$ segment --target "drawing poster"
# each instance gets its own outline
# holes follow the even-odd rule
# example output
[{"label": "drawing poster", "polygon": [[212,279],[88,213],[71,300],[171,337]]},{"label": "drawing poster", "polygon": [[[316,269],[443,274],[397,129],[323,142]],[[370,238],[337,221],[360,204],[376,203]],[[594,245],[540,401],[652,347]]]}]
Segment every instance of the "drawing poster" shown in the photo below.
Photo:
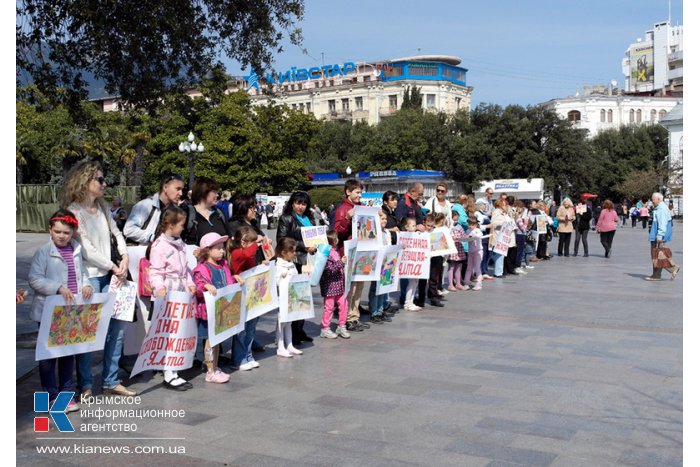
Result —
[{"label": "drawing poster", "polygon": [[[150,297],[142,297],[137,294],[136,301],[138,307],[135,313],[139,313],[138,320],[134,323],[128,323],[124,331],[123,352],[126,355],[133,355],[138,354],[147,332],[150,301]],[[145,257],[147,246],[128,246],[127,249],[129,260],[129,265],[128,267],[134,283],[138,284],[139,276],[139,262],[141,258]]]},{"label": "drawing poster", "polygon": [[302,237],[305,247],[309,248],[316,247],[318,248],[319,245],[323,245],[328,244],[326,232],[327,226],[311,226],[309,227],[301,227],[301,231]]},{"label": "drawing poster", "polygon": [[344,252],[346,259],[344,274],[345,280],[345,295],[347,296],[351,285],[352,279],[351,273],[353,266],[356,253],[357,249],[357,242],[354,240],[346,240],[344,243]]},{"label": "drawing poster", "polygon": [[279,305],[278,297],[276,292],[277,288],[275,280],[275,263],[274,261],[267,265],[263,264],[242,273],[241,276],[244,281],[244,305],[246,312],[246,320],[249,321],[277,308]]},{"label": "drawing poster", "polygon": [[397,232],[397,243],[402,249],[399,264],[399,277],[409,279],[425,279],[429,278],[431,253],[430,238],[428,233],[412,232]]},{"label": "drawing poster", "polygon": [[123,321],[132,322],[134,317],[136,303],[137,289],[136,283],[131,281],[124,281],[117,287],[117,276],[112,276],[108,291],[110,294],[114,294],[114,318]]},{"label": "drawing poster", "polygon": [[430,237],[431,253],[432,257],[452,254],[456,254],[457,252],[456,246],[447,227],[441,227],[435,229],[429,233]]},{"label": "drawing poster", "polygon": [[379,213],[380,207],[355,206],[352,222],[352,237],[357,243],[358,247],[374,247],[379,248],[383,244],[382,240],[380,218]]},{"label": "drawing poster", "polygon": [[399,273],[398,275],[400,257],[402,249],[399,245],[385,247],[384,255],[381,264],[379,281],[378,281],[376,293],[378,295],[397,291],[399,286]]},{"label": "drawing poster", "polygon": [[504,224],[501,227],[498,231],[494,244],[493,248],[493,252],[499,254],[503,255],[507,255],[510,243],[512,238],[514,234],[515,227],[515,223],[511,221]]},{"label": "drawing poster", "polygon": [[211,346],[215,346],[245,329],[246,316],[243,289],[239,284],[232,284],[217,290],[216,297],[208,292],[203,293],[207,310],[208,337]]},{"label": "drawing poster", "polygon": [[48,296],[45,300],[40,327],[37,339],[35,357],[37,361],[99,350],[103,349],[108,328],[112,315],[114,296],[107,293],[94,293],[89,301],[85,301],[80,294],[75,294],[75,303],[67,304],[62,295]]},{"label": "drawing poster", "polygon": [[147,370],[184,370],[192,367],[194,356],[197,346],[197,327],[195,315],[196,302],[193,295],[189,292],[183,292],[169,291],[166,296],[156,298],[150,327],[140,349],[139,354],[130,377]]},{"label": "drawing poster", "polygon": [[305,274],[292,275],[291,280],[283,282],[280,286],[279,322],[289,322],[304,319],[310,319],[314,318],[314,308],[312,291],[309,276]]},{"label": "drawing poster", "polygon": [[360,248],[369,248],[358,246],[357,250],[356,250],[351,272],[352,281],[375,281],[379,280],[382,259],[385,247],[374,248],[365,250]]},{"label": "drawing poster", "polygon": [[536,216],[536,220],[537,230],[538,234],[546,234],[547,232],[548,222],[547,215],[538,215]]}]

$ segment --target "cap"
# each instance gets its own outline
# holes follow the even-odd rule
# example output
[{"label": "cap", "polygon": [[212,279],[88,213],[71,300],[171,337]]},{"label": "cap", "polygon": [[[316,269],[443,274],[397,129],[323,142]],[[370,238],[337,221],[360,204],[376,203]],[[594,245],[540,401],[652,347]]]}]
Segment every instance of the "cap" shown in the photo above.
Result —
[{"label": "cap", "polygon": [[210,232],[202,237],[200,241],[200,248],[205,248],[213,246],[218,244],[223,243],[228,240],[229,236],[222,236],[214,232]]}]

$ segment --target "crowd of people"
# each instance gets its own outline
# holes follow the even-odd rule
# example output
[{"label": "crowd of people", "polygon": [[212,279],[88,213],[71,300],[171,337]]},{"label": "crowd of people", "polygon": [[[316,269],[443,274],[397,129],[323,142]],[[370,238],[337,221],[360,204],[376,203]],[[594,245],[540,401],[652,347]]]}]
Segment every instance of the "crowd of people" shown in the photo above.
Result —
[{"label": "crowd of people", "polygon": [[[220,368],[226,346],[209,344],[205,292],[213,293],[227,285],[242,282],[241,273],[276,259],[276,279],[279,286],[297,273],[310,272],[307,259],[318,248],[305,246],[301,228],[325,223],[331,251],[320,279],[323,307],[320,338],[348,339],[355,333],[391,322],[398,312],[420,312],[426,307],[443,307],[449,293],[480,292],[487,281],[501,280],[507,274],[526,275],[535,263],[553,258],[549,245],[557,234],[557,256],[579,256],[579,245],[583,244],[583,257],[589,257],[588,232],[594,229],[599,235],[607,258],[611,258],[614,235],[621,218],[611,201],[606,200],[598,213],[588,200],[565,199],[554,209],[542,200],[520,200],[504,193],[494,200],[494,190],[487,189],[482,199],[462,193],[451,203],[447,198],[448,184],[438,183],[434,196],[423,203],[423,184],[414,182],[404,194],[386,191],[379,211],[383,245],[397,244],[400,232],[428,232],[441,227],[448,228],[457,252],[431,258],[428,279],[401,279],[396,303],[392,303],[390,294],[378,294],[376,281],[369,284],[367,308],[360,305],[365,282],[353,280],[346,291],[344,243],[352,239],[354,210],[361,205],[363,185],[353,178],[344,183],[344,200],[327,215],[319,211],[305,191],[294,191],[278,217],[274,242],[261,227],[261,216],[267,214],[253,194],[225,194],[221,205],[219,183],[203,176],[195,181],[189,202],[182,202],[184,180],[177,173],[163,176],[158,192],[136,204],[123,223],[123,232],[118,225],[125,215],[116,203],[111,210],[104,206],[105,178],[101,165],[87,161],[74,167],[65,178],[63,207],[49,218],[50,241],[34,254],[29,277],[35,296],[30,318],[40,323],[46,296],[60,294],[69,303],[79,294],[87,301],[93,293],[106,292],[114,277],[117,283],[129,280],[127,244],[147,246],[146,256],[151,265],[147,276],[152,313],[154,300],[172,291],[189,292],[197,297],[196,319],[206,383],[227,383],[231,375]],[[93,388],[92,357],[90,353],[39,361],[41,385],[53,399],[63,390],[89,396]],[[119,369],[134,362],[122,354],[126,321],[111,318],[104,347],[101,381],[102,393],[130,397],[137,393],[123,385],[118,377]],[[236,371],[250,371],[260,366],[253,354],[265,349],[256,339],[257,318],[246,322],[245,329],[231,338],[230,365]],[[303,354],[302,344],[313,341],[303,320],[277,324],[276,356],[288,359]],[[671,215],[660,194],[653,194],[649,214],[651,250],[671,240]],[[163,384],[168,390],[185,391],[194,387],[175,370],[163,369]],[[187,267],[186,245],[196,245],[197,267],[191,270]],[[511,231],[506,250],[494,246],[504,231]],[[649,280],[659,280],[662,268],[654,268]],[[679,269],[676,265],[668,271],[675,277]],[[79,410],[73,400],[67,410]],[[364,312],[369,315],[368,321],[359,319]],[[337,327],[330,327],[337,312]]]}]

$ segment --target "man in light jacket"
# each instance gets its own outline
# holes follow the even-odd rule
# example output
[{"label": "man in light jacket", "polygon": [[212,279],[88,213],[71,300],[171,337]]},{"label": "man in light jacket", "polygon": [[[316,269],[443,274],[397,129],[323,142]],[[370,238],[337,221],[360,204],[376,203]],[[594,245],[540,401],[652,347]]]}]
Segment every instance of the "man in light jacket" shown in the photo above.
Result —
[{"label": "man in light jacket", "polygon": [[[651,245],[652,259],[654,248],[659,248],[664,246],[664,244],[672,240],[672,213],[663,201],[663,195],[655,192],[652,196],[652,202],[654,206],[652,218],[652,222],[649,234],[649,240]],[[657,281],[661,280],[662,268],[653,268],[652,275],[644,278],[648,281]],[[674,279],[680,270],[680,267],[676,265],[671,261],[672,266],[665,269],[671,274],[671,278]]]},{"label": "man in light jacket", "polygon": [[161,212],[170,205],[178,205],[181,198],[184,185],[182,177],[176,174],[170,174],[162,177],[159,192],[148,198],[142,200],[133,207],[124,227],[123,233],[127,240],[140,245],[148,245],[154,240],[153,236],[160,221]]}]

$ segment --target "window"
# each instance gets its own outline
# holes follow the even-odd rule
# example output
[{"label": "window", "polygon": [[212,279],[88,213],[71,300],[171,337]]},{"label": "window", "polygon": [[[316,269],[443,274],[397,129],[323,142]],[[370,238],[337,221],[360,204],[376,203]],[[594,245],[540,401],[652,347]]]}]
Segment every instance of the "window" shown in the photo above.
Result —
[{"label": "window", "polygon": [[328,109],[329,113],[333,113],[336,112],[336,104],[335,100],[328,100]]},{"label": "window", "polygon": [[659,118],[660,120],[664,118],[665,117],[667,112],[665,110],[661,110],[660,112],[659,110]]},{"label": "window", "polygon": [[355,109],[359,111],[363,110],[363,98],[361,97],[355,97]]},{"label": "window", "polygon": [[371,76],[369,75],[365,75],[363,78],[363,82],[370,82],[371,80]]},{"label": "window", "polygon": [[631,109],[629,115],[629,121],[630,123],[634,123],[635,113],[634,109]]},{"label": "window", "polygon": [[601,109],[600,114],[600,122],[605,122],[606,118],[606,111],[603,109]]},{"label": "window", "polygon": [[350,111],[349,104],[349,98],[345,98],[341,100],[342,106],[342,111],[344,112],[348,112]]},{"label": "window", "polygon": [[641,123],[642,119],[642,113],[641,109],[637,109],[636,114],[636,119],[637,123]]},{"label": "window", "polygon": [[461,98],[460,97],[456,97],[455,99],[456,109],[460,109],[461,102]]},{"label": "window", "polygon": [[457,81],[464,82],[466,82],[466,72],[464,71],[458,70],[454,70],[453,73],[453,79]]},{"label": "window", "polygon": [[568,115],[568,120],[571,122],[577,122],[581,120],[581,114],[580,112],[576,110],[571,110],[573,111],[568,112],[567,117]]},{"label": "window", "polygon": [[650,118],[652,122],[656,122],[657,118],[657,113],[655,109],[652,109],[650,113]]},{"label": "window", "polygon": [[613,122],[613,110],[611,109],[609,109],[607,113],[608,117],[608,122],[611,123]]},{"label": "window", "polygon": [[311,114],[311,102],[307,102],[306,105],[306,109],[307,113]]},{"label": "window", "polygon": [[320,85],[319,81],[315,81],[315,83],[314,83],[316,88],[319,88],[320,86]]},{"label": "window", "polygon": [[436,103],[435,94],[426,94],[426,108],[428,108],[432,109],[436,107]]},{"label": "window", "polygon": [[390,95],[389,98],[389,104],[390,110],[396,110],[397,108],[397,95]]},{"label": "window", "polygon": [[413,63],[408,66],[408,71],[409,75],[414,76],[438,76],[438,66],[434,64]]}]

